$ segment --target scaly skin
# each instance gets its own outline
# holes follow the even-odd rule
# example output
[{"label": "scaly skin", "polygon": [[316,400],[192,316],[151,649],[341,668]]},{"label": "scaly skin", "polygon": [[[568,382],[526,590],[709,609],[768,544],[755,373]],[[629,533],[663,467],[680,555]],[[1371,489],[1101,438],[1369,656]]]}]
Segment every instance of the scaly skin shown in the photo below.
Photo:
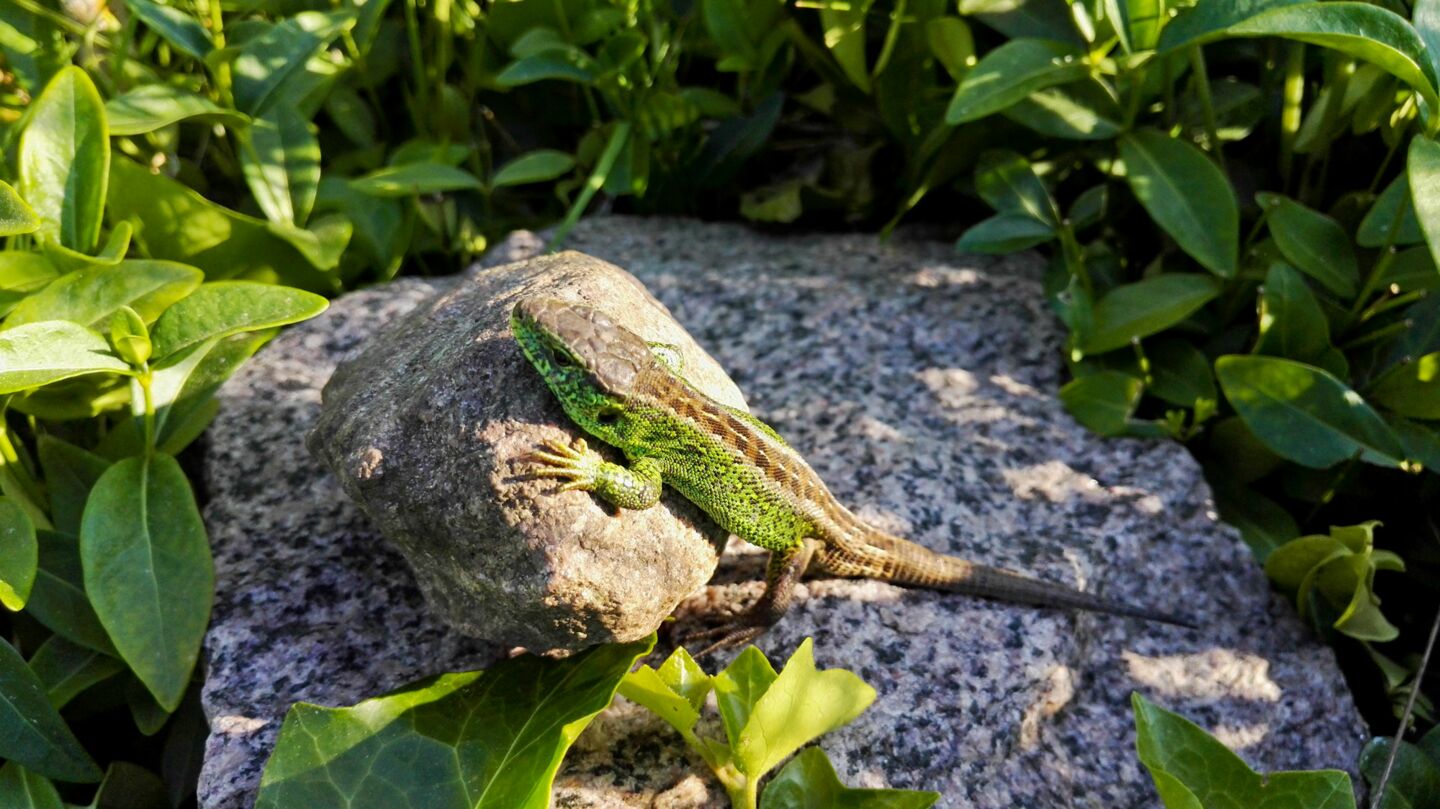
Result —
[{"label": "scaly skin", "polygon": [[895,583],[1052,607],[1071,608],[1188,626],[1183,619],[1103,599],[1075,589],[937,553],[867,525],[837,501],[810,466],[774,430],[748,413],[717,403],[687,383],[679,374],[677,354],[671,347],[650,344],[593,308],[546,298],[526,298],[512,310],[511,328],[520,346],[573,421],[587,433],[621,450],[630,462],[629,467],[608,463],[578,438],[571,446],[551,441],[530,457],[543,465],[534,474],[566,480],[561,490],[587,490],[621,508],[642,509],[657,504],[663,485],[671,486],[730,532],[771,552],[764,595],[736,627],[727,627],[713,648],[748,642],[778,620],[790,606],[793,589],[812,560],[833,576],[878,578]]}]

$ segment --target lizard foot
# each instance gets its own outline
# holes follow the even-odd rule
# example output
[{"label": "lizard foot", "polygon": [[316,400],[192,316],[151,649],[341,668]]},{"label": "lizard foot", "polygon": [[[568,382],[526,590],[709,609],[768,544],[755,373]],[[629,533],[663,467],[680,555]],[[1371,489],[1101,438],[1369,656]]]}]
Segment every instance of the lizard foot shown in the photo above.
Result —
[{"label": "lizard foot", "polygon": [[605,462],[601,456],[589,448],[584,438],[577,437],[568,445],[552,439],[547,439],[541,442],[543,449],[534,451],[524,456],[522,460],[538,463],[539,467],[528,473],[530,478],[557,478],[567,480],[558,491],[582,490],[593,491],[598,484],[602,466]]},{"label": "lizard foot", "polygon": [[693,656],[698,659],[718,651],[740,647],[755,640],[768,629],[769,625],[760,625],[741,621],[685,635],[681,640],[682,646],[697,641],[718,638]]}]

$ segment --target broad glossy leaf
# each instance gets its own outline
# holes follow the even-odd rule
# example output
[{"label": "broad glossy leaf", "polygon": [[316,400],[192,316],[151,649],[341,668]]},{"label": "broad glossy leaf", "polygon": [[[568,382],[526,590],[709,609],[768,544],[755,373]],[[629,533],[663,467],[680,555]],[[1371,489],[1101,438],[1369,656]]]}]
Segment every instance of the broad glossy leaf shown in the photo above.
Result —
[{"label": "broad glossy leaf", "polygon": [[957,242],[956,249],[960,251],[989,254],[1006,254],[1047,242],[1056,237],[1053,227],[1026,214],[1018,213],[1001,213],[981,221],[967,229]]},{"label": "broad glossy leaf", "polygon": [[288,223],[270,221],[266,226],[270,232],[291,245],[315,268],[328,271],[337,267],[345,249],[354,233],[354,225],[342,214],[328,214],[321,217],[317,217],[304,228]]},{"label": "broad glossy leaf", "polygon": [[1150,702],[1137,692],[1132,694],[1132,705],[1136,716],[1137,738],[1136,745],[1140,760],[1150,772],[1163,802],[1173,809],[1180,807],[1242,806],[1248,809],[1286,809],[1303,806],[1307,809],[1354,809],[1355,803],[1349,776],[1342,771],[1276,772],[1263,775],[1252,770],[1237,756],[1217,740],[1193,723]]},{"label": "broad glossy leaf", "polygon": [[1425,47],[1429,60],[1430,75],[1433,77],[1440,73],[1440,4],[1433,0],[1416,0],[1412,4],[1412,23]]},{"label": "broad glossy leaf", "polygon": [[11,393],[82,375],[101,372],[130,373],[130,367],[112,354],[106,339],[86,327],[66,321],[49,321],[29,324],[0,332],[0,394]]},{"label": "broad glossy leaf", "polygon": [[24,201],[12,186],[4,182],[0,182],[0,237],[4,237],[34,232],[40,228],[42,223],[31,207]]},{"label": "broad glossy leaf", "polygon": [[465,170],[447,165],[435,163],[407,163],[377,170],[351,182],[351,187],[357,192],[380,197],[403,197],[463,190],[482,190],[483,186],[478,179]]},{"label": "broad glossy leaf", "polygon": [[1286,6],[1305,4],[1308,0],[1229,0],[1221,3],[1200,3],[1183,12],[1167,25],[1159,40],[1158,49],[1163,52],[1214,40],[1223,37],[1229,28],[1266,11]]},{"label": "broad glossy leaf", "polygon": [[125,0],[126,4],[135,15],[173,47],[192,58],[203,60],[215,47],[209,32],[199,20],[176,7],[147,0]]},{"label": "broad glossy leaf", "polygon": [[1293,200],[1276,194],[1259,193],[1256,199],[1265,210],[1270,233],[1283,254],[1295,267],[1318,281],[1327,289],[1345,301],[1353,297],[1359,284],[1359,267],[1349,238],[1336,221]]},{"label": "broad glossy leaf", "polygon": [[1121,137],[1120,153],[1125,162],[1127,180],[1134,194],[1154,220],[1190,255],[1212,272],[1225,278],[1234,277],[1238,267],[1239,219],[1238,206],[1233,189],[1223,172],[1199,149],[1188,143],[1153,130],[1139,130]]},{"label": "broad glossy leaf", "polygon": [[874,0],[854,0],[846,4],[824,5],[819,8],[823,41],[848,79],[863,92],[869,93],[871,89],[870,75],[865,52],[866,31],[865,20]]},{"label": "broad glossy leaf", "polygon": [[976,120],[1005,109],[1040,90],[1084,78],[1089,73],[1079,48],[1057,42],[1038,39],[1014,39],[990,51],[972,68],[958,88],[946,113],[946,122],[953,125]]},{"label": "broad glossy leaf", "polygon": [[1057,138],[1081,140],[1107,140],[1118,136],[1123,130],[1120,109],[1092,82],[1079,82],[1068,85],[1039,90],[1004,110],[1004,116],[1042,134]]},{"label": "broad glossy leaf", "polygon": [[132,220],[144,224],[144,241],[151,256],[204,268],[208,281],[239,277],[333,292],[338,286],[337,277],[317,271],[300,251],[270,231],[270,223],[217,206],[182,184],[124,158],[113,161],[107,213],[115,221]]},{"label": "broad glossy leaf", "polygon": [[122,136],[145,134],[182,121],[196,119],[221,122],[231,126],[244,125],[249,119],[245,115],[218,105],[203,96],[168,84],[154,83],[142,85],[120,96],[110,99],[105,106],[108,118],[110,134]]},{"label": "broad glossy leaf", "polygon": [[813,640],[807,638],[786,663],[780,673],[754,704],[738,737],[731,737],[738,768],[750,778],[759,778],[810,741],[851,721],[873,702],[877,693],[853,673],[842,669],[819,671],[815,668],[812,651]]},{"label": "broad glossy leaf", "polygon": [[551,784],[564,753],[594,716],[609,704],[618,684],[635,660],[652,648],[654,636],[638,643],[601,645],[561,661],[527,656],[501,661],[489,670],[447,674],[347,708],[327,708],[299,702],[289,710],[261,780],[257,809],[304,806],[316,809],[406,804],[434,809],[541,809],[549,805]]},{"label": "broad glossy leaf", "polygon": [[783,768],[766,786],[759,803],[760,809],[928,809],[939,800],[941,794],[934,792],[893,789],[862,789],[845,787],[839,780],[826,754],[818,747],[811,747],[802,751]]},{"label": "broad glossy leaf", "polygon": [[1210,360],[1188,340],[1177,338],[1161,338],[1152,345],[1146,344],[1145,351],[1150,364],[1150,382],[1148,392],[1170,403],[1186,407],[1195,407],[1199,400],[1218,401],[1218,392],[1214,382]]},{"label": "broad glossy leaf", "polygon": [[59,635],[51,635],[32,655],[28,665],[44,687],[50,704],[58,710],[79,694],[94,685],[125,671],[125,666],[117,659],[72,642]]},{"label": "broad glossy leaf", "polygon": [[322,176],[316,203],[316,212],[337,211],[353,225],[353,245],[378,270],[377,275],[382,279],[389,279],[397,271],[408,247],[413,229],[414,217],[407,214],[408,202],[402,199],[376,197],[351,192],[348,181]]},{"label": "broad glossy leaf", "polygon": [[93,255],[73,250],[55,242],[47,240],[41,243],[41,252],[61,275],[81,270],[101,266],[114,266],[123,260],[129,248],[134,229],[129,222],[120,222],[113,227],[103,246]]},{"label": "broad glossy leaf", "polygon": [[1123,434],[1144,390],[1143,380],[1119,371],[1101,371],[1071,381],[1060,389],[1059,396],[1067,411],[1084,426],[1102,435],[1114,436]]},{"label": "broad glossy leaf", "polygon": [[188,481],[174,458],[158,453],[152,456],[127,458],[111,466],[94,485],[83,516],[79,543],[86,592],[119,653],[167,710],[176,708],[189,682],[209,616],[214,584],[214,572],[207,537]]},{"label": "broad glossy leaf", "polygon": [[36,773],[30,772],[16,762],[7,762],[0,770],[0,809],[65,809],[65,805],[54,785],[46,778]]},{"label": "broad glossy leaf", "polygon": [[326,310],[328,302],[321,296],[295,289],[245,281],[226,281],[206,284],[168,310],[156,321],[152,333],[156,363],[178,352],[211,339],[292,324],[312,317]]},{"label": "broad glossy leaf", "polygon": [[626,675],[619,687],[619,694],[655,713],[683,734],[691,733],[700,716],[700,711],[713,686],[712,680],[695,662],[683,647],[678,647],[657,670],[645,664]]},{"label": "broad glossy leaf", "polygon": [[1423,136],[1416,136],[1411,139],[1407,162],[1407,174],[1412,194],[1412,201],[1418,223],[1430,248],[1432,257],[1440,263],[1440,143]]},{"label": "broad glossy leaf", "polygon": [[354,11],[344,10],[332,12],[303,11],[282,20],[240,46],[232,64],[233,90],[236,109],[253,116],[262,115],[283,93],[285,84],[294,77],[302,76],[308,59],[334,38],[355,24]]},{"label": "broad glossy leaf", "polygon": [[86,450],[43,432],[37,439],[39,461],[44,472],[55,530],[77,536],[85,502],[94,483],[109,466],[109,461]]},{"label": "broad glossy leaf", "polygon": [[561,80],[585,85],[594,84],[596,77],[588,59],[582,51],[574,50],[551,50],[533,54],[516,60],[503,69],[494,79],[500,88],[513,88],[545,80]]},{"label": "broad glossy leaf", "polygon": [[110,156],[104,105],[90,77],[79,67],[69,66],[59,71],[28,110],[29,122],[21,135],[18,161],[20,194],[41,220],[40,236],[81,252],[90,252],[98,242],[105,202]]},{"label": "broad glossy leaf", "polygon": [[491,184],[495,188],[549,181],[565,175],[575,166],[575,159],[567,153],[551,149],[542,149],[526,153],[506,163],[495,171]]},{"label": "broad glossy leaf", "polygon": [[125,677],[123,687],[127,704],[137,729],[143,736],[152,736],[161,731],[173,712],[160,705],[142,682],[132,674]]},{"label": "broad glossy leaf", "polygon": [[[1440,759],[1430,756],[1421,746],[1402,740],[1387,782],[1385,794],[1375,805],[1375,809],[1425,809],[1434,805],[1435,796],[1440,795]],[[1391,752],[1393,738],[1375,737],[1364,746],[1360,755],[1358,766],[1373,791],[1377,789]]]},{"label": "broad glossy leaf", "polygon": [[237,131],[240,161],[246,181],[257,203],[271,222],[304,225],[313,207],[320,177],[320,149],[318,140],[309,123],[290,105],[276,105],[252,120],[250,126]]},{"label": "broad glossy leaf", "polygon": [[45,530],[37,531],[39,550],[39,570],[25,611],[58,635],[83,646],[111,656],[119,656],[89,602],[83,588],[83,572],[81,568],[77,539],[73,536]]},{"label": "broad glossy leaf", "polygon": [[732,747],[736,745],[756,704],[774,682],[778,675],[760,650],[752,646],[745,649],[723,670],[712,678],[717,703],[727,735]]},{"label": "broad glossy leaf", "polygon": [[31,293],[49,284],[59,275],[52,262],[42,254],[28,251],[9,250],[0,252],[0,316],[9,311],[16,304]]},{"label": "broad glossy leaf", "polygon": [[19,764],[39,774],[56,780],[78,782],[94,782],[100,780],[100,771],[47,699],[43,687],[21,656],[10,643],[0,640],[0,757]]},{"label": "broad glossy leaf", "polygon": [[1383,465],[1400,466],[1405,454],[1399,439],[1362,397],[1326,371],[1294,361],[1270,357],[1231,355],[1216,360],[1216,373],[1224,393],[1254,434],[1275,452],[1299,464],[1323,469],[1362,453],[1365,460]]},{"label": "broad glossy leaf", "polygon": [[1160,0],[1106,0],[1105,5],[1123,49],[1128,53],[1155,49],[1161,30],[1167,19],[1166,5]]},{"label": "broad glossy leaf", "polygon": [[146,321],[153,321],[170,306],[196,290],[204,279],[203,272],[193,267],[170,261],[126,260],[111,266],[102,265],[64,275],[17,305],[5,322],[5,331],[25,324],[63,320],[96,329],[107,329],[110,318],[123,306],[129,306]]},{"label": "broad glossy leaf", "polygon": [[1134,340],[1160,332],[1184,320],[1219,294],[1220,284],[1212,277],[1197,273],[1173,273],[1153,276],[1137,282],[1116,287],[1099,300],[1094,309],[1094,328],[1080,344],[1080,349],[1087,354],[1097,354],[1127,346]]},{"label": "broad glossy leaf", "polygon": [[960,14],[966,17],[973,17],[1013,39],[1024,37],[1029,37],[1082,44],[1077,28],[1064,0],[960,0],[958,5]]},{"label": "broad glossy leaf", "polygon": [[1366,392],[1369,398],[1393,412],[1406,417],[1418,419],[1440,419],[1440,351],[1424,355],[1410,362],[1395,366],[1376,380]]},{"label": "broad glossy leaf", "polygon": [[1398,417],[1392,417],[1389,422],[1405,446],[1408,459],[1419,464],[1423,469],[1433,471],[1440,470],[1440,430],[1431,424],[1423,424]]},{"label": "broad glossy leaf", "polygon": [[35,527],[23,508],[7,498],[0,497],[0,605],[13,612],[23,609],[31,591],[37,572],[38,554]]},{"label": "broad glossy leaf", "polygon": [[1330,343],[1329,324],[1318,302],[1298,272],[1284,263],[1277,262],[1268,270],[1262,291],[1260,308],[1259,337],[1255,349],[1256,353],[1282,357],[1319,366],[1326,367],[1327,355],[1334,351]]},{"label": "broad glossy leaf", "polygon": [[1044,184],[1035,173],[1027,160],[1017,153],[1006,150],[990,150],[981,155],[975,169],[975,186],[977,193],[999,213],[1022,213],[1053,227],[1059,223],[1059,214],[1055,204]]},{"label": "broad glossy leaf", "polygon": [[[1398,245],[1416,244],[1425,240],[1416,216],[1416,210],[1409,197],[1410,193],[1407,174],[1402,172],[1381,192],[1361,222],[1356,235],[1356,240],[1359,245],[1372,248],[1384,246],[1389,238],[1391,244]],[[1393,225],[1396,235],[1389,236]]]},{"label": "broad glossy leaf", "polygon": [[1423,245],[1399,250],[1384,269],[1375,288],[1384,289],[1394,285],[1404,292],[1409,292],[1423,290],[1429,292],[1440,291],[1440,273],[1427,247]]}]

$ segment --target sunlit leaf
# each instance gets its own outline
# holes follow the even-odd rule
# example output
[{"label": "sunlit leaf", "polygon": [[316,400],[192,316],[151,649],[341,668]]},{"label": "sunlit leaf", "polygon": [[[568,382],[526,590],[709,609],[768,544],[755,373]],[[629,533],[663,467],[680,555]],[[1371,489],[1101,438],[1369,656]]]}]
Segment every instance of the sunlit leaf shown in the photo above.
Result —
[{"label": "sunlit leaf", "polygon": [[768,782],[760,800],[760,809],[928,809],[940,799],[940,794],[935,792],[892,789],[862,789],[845,787],[839,780],[829,759],[819,747],[811,747],[802,751]]},{"label": "sunlit leaf", "polygon": [[111,135],[136,135],[148,133],[182,121],[195,119],[222,122],[233,126],[248,123],[248,117],[239,112],[222,107],[202,96],[168,84],[153,83],[141,85],[126,93],[109,100],[105,105]]},{"label": "sunlit leaf", "polygon": [[979,119],[1007,108],[1039,90],[1083,78],[1089,73],[1079,48],[1057,42],[1038,39],[1014,39],[987,53],[969,72],[958,88],[946,113],[946,122],[953,125]]},{"label": "sunlit leaf", "polygon": [[1093,312],[1094,328],[1078,346],[1087,354],[1097,354],[1123,347],[1140,338],[1160,332],[1184,320],[1219,294],[1221,285],[1213,278],[1199,273],[1173,273],[1154,276],[1114,288],[1098,301]]},{"label": "sunlit leaf", "polygon": [[104,105],[90,77],[79,67],[69,66],[57,73],[28,111],[29,122],[21,135],[18,159],[19,192],[41,221],[40,235],[75,250],[87,253],[98,243],[106,194],[110,154]]},{"label": "sunlit leaf", "polygon": [[1120,140],[1120,152],[1126,167],[1126,178],[1136,197],[1155,221],[1190,255],[1209,270],[1223,277],[1234,277],[1238,267],[1239,213],[1234,191],[1224,174],[1205,154],[1191,144],[1152,130],[1139,130],[1126,135]]},{"label": "sunlit leaf", "polygon": [[0,394],[20,391],[87,374],[103,372],[130,373],[130,366],[113,355],[106,340],[95,332],[77,324],[66,321],[48,321],[21,326],[0,333]]}]

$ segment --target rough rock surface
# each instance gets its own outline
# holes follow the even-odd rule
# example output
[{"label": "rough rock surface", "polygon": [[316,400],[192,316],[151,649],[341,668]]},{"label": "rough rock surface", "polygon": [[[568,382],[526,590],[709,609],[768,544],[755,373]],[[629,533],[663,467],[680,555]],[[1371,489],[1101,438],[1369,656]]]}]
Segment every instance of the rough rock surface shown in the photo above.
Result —
[{"label": "rough rock surface", "polygon": [[[1351,766],[1365,733],[1329,650],[1310,636],[1268,585],[1234,531],[1217,522],[1197,466],[1171,443],[1097,439],[1068,418],[1053,395],[1060,381],[1059,327],[1041,305],[1036,260],[957,257],[948,245],[826,235],[772,238],[738,226],[606,217],[582,223],[566,244],[632,270],[736,380],[754,408],[808,458],[841,499],[875,523],[936,548],[1159,607],[1183,607],[1205,627],[1198,632],[903,589],[875,582],[811,581],[802,587],[792,614],[759,644],[779,663],[806,636],[815,636],[818,664],[851,668],[879,690],[878,701],[859,720],[821,740],[848,783],[937,789],[944,807],[1154,806],[1154,791],[1135,757],[1128,694],[1136,689],[1215,732],[1259,770]],[[222,390],[225,406],[210,434],[208,508],[219,578],[203,702],[213,725],[200,792],[202,807],[247,807],[284,711],[294,699],[347,705],[431,673],[482,666],[501,651],[461,637],[428,614],[409,571],[301,444],[319,409],[320,389],[336,362],[355,355],[371,331],[417,305],[434,285],[406,281],[340,298],[326,315],[283,334]],[[667,727],[622,700],[584,733],[560,772],[554,805],[568,807],[723,807],[724,798]],[[715,583],[680,605],[682,616],[714,604],[731,607],[759,594],[760,555],[728,553]],[[510,241],[507,261],[534,249],[534,239]]]},{"label": "rough rock surface", "polygon": [[510,310],[521,297],[539,296],[586,303],[612,316],[621,326],[679,350],[688,380],[717,400],[744,409],[744,397],[716,363],[627,272],[581,253],[565,252],[498,267],[473,276],[376,331],[361,354],[339,366],[324,389],[321,413],[307,440],[311,453],[324,460],[347,494],[406,558],[432,611],[461,633],[539,652],[642,639],[713,574],[726,535],[681,496],[668,491],[658,509],[616,510],[583,492],[556,493],[556,480],[527,476],[536,466],[524,458],[546,438],[567,443],[576,432],[553,395],[523,356],[509,329]]}]

